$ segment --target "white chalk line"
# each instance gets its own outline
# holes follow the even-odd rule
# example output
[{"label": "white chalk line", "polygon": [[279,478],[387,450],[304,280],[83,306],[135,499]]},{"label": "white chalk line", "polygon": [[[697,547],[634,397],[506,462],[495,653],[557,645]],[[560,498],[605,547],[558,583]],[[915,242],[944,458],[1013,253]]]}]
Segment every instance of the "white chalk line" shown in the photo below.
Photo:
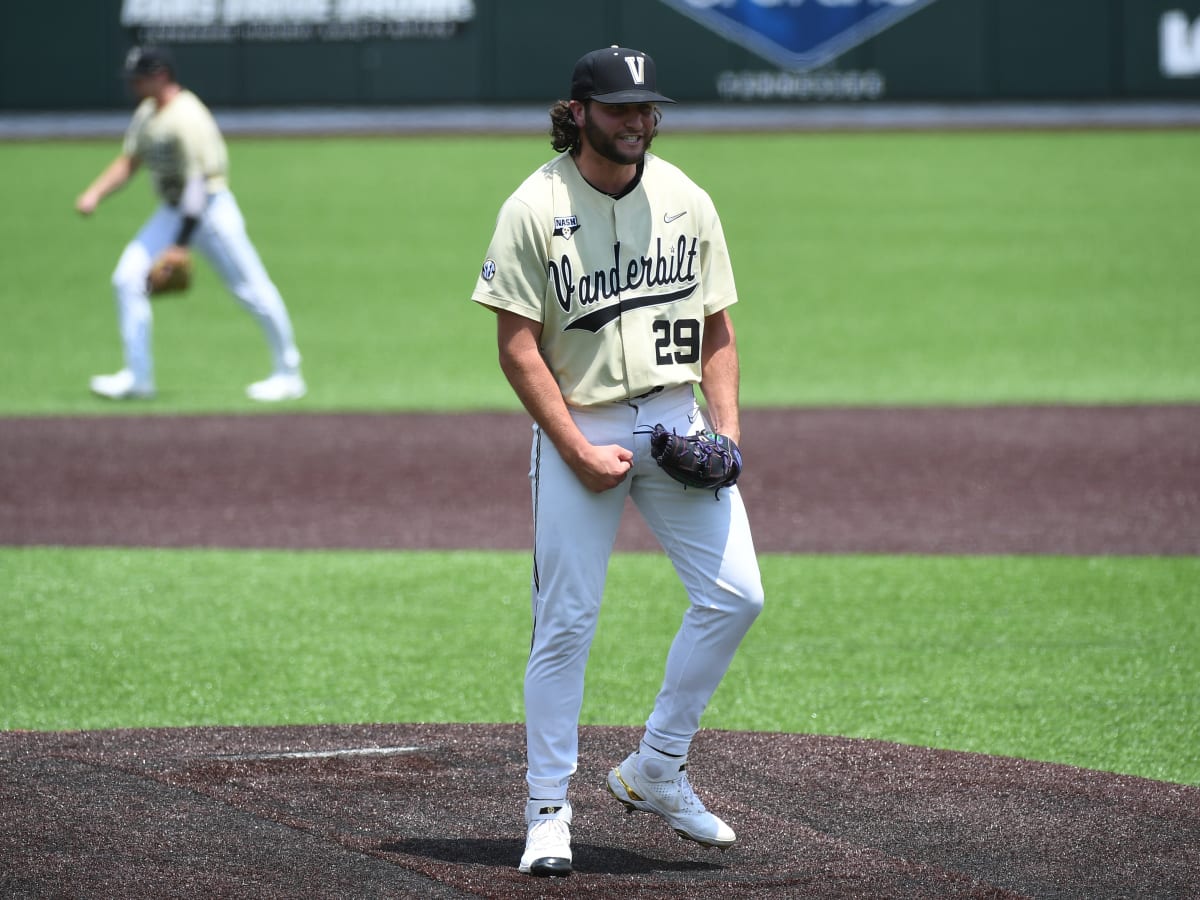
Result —
[{"label": "white chalk line", "polygon": [[422,751],[427,748],[412,746],[398,747],[369,747],[326,750],[239,754],[222,754],[218,758],[237,761],[252,761],[294,759],[299,760],[321,759],[345,757],[380,756],[400,755]]}]

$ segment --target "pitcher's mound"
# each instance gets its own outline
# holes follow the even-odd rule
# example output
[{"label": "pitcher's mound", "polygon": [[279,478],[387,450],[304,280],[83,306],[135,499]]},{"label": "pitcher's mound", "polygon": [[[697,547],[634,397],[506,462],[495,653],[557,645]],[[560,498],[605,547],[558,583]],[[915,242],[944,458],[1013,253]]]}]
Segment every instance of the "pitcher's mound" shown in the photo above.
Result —
[{"label": "pitcher's mound", "polygon": [[813,898],[1192,897],[1200,895],[1200,789],[1058,765],[822,736],[703,731],[693,748],[689,769],[697,793],[738,832],[738,844],[723,853],[683,841],[651,813],[629,814],[601,788],[605,772],[635,747],[641,729],[585,726],[572,794],[574,873],[567,879],[535,879],[515,869],[523,847],[524,733],[522,726],[455,724],[182,729],[0,734],[0,893],[7,897],[277,897],[300,898],[485,897],[798,897]]}]

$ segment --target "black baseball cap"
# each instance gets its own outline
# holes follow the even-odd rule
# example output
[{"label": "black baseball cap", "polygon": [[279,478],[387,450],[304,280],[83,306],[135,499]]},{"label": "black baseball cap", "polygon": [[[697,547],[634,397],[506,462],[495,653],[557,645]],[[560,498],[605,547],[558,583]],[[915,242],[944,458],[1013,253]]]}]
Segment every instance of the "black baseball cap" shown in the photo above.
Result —
[{"label": "black baseball cap", "polygon": [[150,75],[160,71],[165,71],[172,75],[175,75],[175,63],[171,53],[166,47],[152,46],[135,46],[127,52],[122,73],[127,77],[133,77]]},{"label": "black baseball cap", "polygon": [[653,59],[644,52],[615,45],[590,52],[579,59],[573,69],[570,100],[591,100],[612,104],[655,102],[675,103],[675,101],[657,92],[656,71]]}]

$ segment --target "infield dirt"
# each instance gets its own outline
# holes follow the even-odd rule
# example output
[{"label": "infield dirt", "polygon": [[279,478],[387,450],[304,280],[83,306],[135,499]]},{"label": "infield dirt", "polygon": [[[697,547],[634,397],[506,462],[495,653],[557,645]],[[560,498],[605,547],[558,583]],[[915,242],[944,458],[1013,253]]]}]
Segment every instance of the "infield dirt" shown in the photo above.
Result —
[{"label": "infield dirt", "polygon": [[[531,546],[528,420],[521,414],[174,416],[5,419],[0,430],[0,545],[70,545],[410,549],[525,549]],[[1103,554],[1200,554],[1200,408],[1192,406],[1012,407],[981,409],[746,410],[743,414],[745,473],[741,481],[759,551],[788,553]],[[655,550],[654,538],[632,513],[623,522],[617,550]]]}]

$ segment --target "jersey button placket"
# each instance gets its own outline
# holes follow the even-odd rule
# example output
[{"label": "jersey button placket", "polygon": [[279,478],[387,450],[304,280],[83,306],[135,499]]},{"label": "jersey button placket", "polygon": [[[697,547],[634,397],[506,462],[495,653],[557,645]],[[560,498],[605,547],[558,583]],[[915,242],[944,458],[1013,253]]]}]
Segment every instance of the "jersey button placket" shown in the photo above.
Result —
[{"label": "jersey button placket", "polygon": [[[638,221],[638,217],[630,212],[631,207],[636,205],[637,201],[629,198],[625,200],[612,200],[612,226],[614,237],[614,254],[619,259],[617,276],[619,284],[624,284],[628,262],[628,248],[639,247],[634,229]],[[625,339],[625,321],[623,313],[616,318],[616,338],[619,343],[626,389],[630,390],[633,386],[630,381],[630,373],[638,371],[635,364],[631,369],[629,355],[630,349],[629,344]],[[614,300],[619,304],[624,296],[619,290]]]}]

